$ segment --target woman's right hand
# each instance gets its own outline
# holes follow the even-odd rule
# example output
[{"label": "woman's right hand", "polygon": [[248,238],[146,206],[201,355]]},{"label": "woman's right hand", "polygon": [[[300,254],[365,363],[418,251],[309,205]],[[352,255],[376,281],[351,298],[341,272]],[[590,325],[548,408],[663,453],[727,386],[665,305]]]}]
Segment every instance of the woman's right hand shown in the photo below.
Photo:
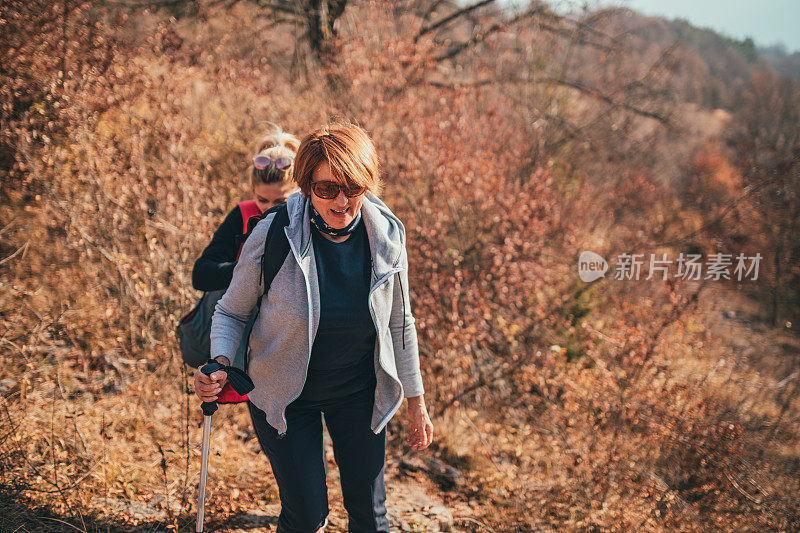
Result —
[{"label": "woman's right hand", "polygon": [[[216,400],[218,395],[221,391],[227,380],[227,372],[223,370],[218,370],[214,372],[209,376],[198,369],[195,373],[194,378],[195,393],[203,402],[212,402]],[[228,361],[222,361],[223,364],[228,364]]]}]

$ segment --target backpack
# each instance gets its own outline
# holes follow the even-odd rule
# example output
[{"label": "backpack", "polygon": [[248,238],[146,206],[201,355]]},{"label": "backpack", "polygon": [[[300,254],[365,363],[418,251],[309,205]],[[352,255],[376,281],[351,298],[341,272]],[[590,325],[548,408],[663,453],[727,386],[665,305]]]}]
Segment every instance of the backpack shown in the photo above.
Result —
[{"label": "backpack", "polygon": [[[232,365],[247,371],[249,335],[258,314],[263,297],[268,291],[273,280],[289,253],[289,245],[284,229],[289,224],[288,211],[285,203],[279,204],[261,214],[253,200],[239,203],[243,219],[243,238],[237,253],[237,258],[245,241],[260,220],[275,212],[275,217],[267,233],[261,265],[264,282],[264,292],[260,296],[248,322]],[[210,346],[211,321],[217,303],[226,290],[205,292],[191,311],[180,320],[176,331],[183,360],[191,367],[198,368],[211,359]],[[218,398],[216,403],[232,403],[245,401],[247,396],[239,396],[227,382]]]}]

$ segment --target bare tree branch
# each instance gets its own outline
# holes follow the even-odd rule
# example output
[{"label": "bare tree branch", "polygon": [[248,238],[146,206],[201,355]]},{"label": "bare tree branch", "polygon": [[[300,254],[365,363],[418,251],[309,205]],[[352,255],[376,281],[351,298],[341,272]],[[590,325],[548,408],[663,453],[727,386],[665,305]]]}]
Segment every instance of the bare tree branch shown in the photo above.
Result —
[{"label": "bare tree branch", "polygon": [[598,30],[591,25],[609,14],[607,11],[601,11],[599,12],[593,13],[583,19],[578,20],[567,17],[563,17],[564,20],[575,25],[576,29],[586,33],[589,33],[601,38],[608,39],[614,45],[618,44],[624,35],[611,35],[603,31]]},{"label": "bare tree branch", "polygon": [[637,114],[655,119],[663,123],[668,123],[669,119],[665,116],[658,113],[639,108],[624,101],[616,101],[610,96],[595,88],[586,85],[576,81],[572,81],[564,79],[551,77],[544,77],[543,80],[553,83],[573,88],[583,93],[603,101],[613,106],[624,108]]},{"label": "bare tree branch", "polygon": [[[573,88],[583,93],[603,101],[614,107],[622,108],[639,115],[655,119],[665,124],[669,122],[669,118],[659,113],[640,108],[627,102],[615,100],[613,97],[596,88],[574,81],[552,77],[543,77],[539,80]],[[529,83],[530,80],[511,78],[499,79],[492,78],[460,83],[448,84],[431,80],[425,80],[425,83],[435,87],[458,89],[456,88],[476,87],[501,83]]]},{"label": "bare tree branch", "polygon": [[436,22],[421,29],[419,33],[415,37],[413,42],[416,43],[419,38],[445,25],[450,22],[479,8],[485,6],[494,2],[496,0],[483,0],[471,5],[463,8],[443,18]]},{"label": "bare tree branch", "polygon": [[463,52],[470,47],[482,41],[488,35],[497,31],[508,27],[522,20],[544,12],[545,6],[538,6],[517,15],[508,21],[497,22],[485,31],[479,32],[467,41],[458,44],[452,47],[448,51],[441,55],[434,59],[438,62],[453,58]]},{"label": "bare tree branch", "polygon": [[[564,27],[564,28],[542,22],[538,22],[538,26],[542,29],[549,31],[552,33],[562,35],[571,39],[575,39],[575,37],[568,28]],[[596,41],[592,41],[580,34],[581,30],[581,26],[577,26],[574,30],[576,35],[580,35],[582,43],[605,51],[609,51],[613,50],[613,47]],[[552,19],[556,22],[561,22],[568,21],[568,19],[550,14]]]}]

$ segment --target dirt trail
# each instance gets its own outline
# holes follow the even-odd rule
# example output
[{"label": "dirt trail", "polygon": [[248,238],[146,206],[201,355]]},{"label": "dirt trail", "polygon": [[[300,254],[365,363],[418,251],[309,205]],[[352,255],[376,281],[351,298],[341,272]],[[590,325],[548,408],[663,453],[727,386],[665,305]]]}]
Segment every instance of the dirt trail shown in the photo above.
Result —
[{"label": "dirt trail", "polygon": [[730,288],[717,287],[712,285],[703,291],[705,326],[712,339],[723,345],[731,364],[750,366],[764,381],[766,386],[774,386],[773,380],[784,386],[798,378],[797,372],[800,368],[800,337],[797,333],[798,324],[783,323],[774,328],[760,316],[758,304],[741,291]]},{"label": "dirt trail", "polygon": [[[431,481],[424,471],[411,472],[407,465],[421,465],[425,462],[412,456],[401,458],[387,452],[387,462],[385,480],[387,488],[387,513],[392,531],[415,532],[436,532],[441,531],[460,532],[473,531],[474,527],[465,528],[464,524],[473,523],[473,514],[468,504],[457,501],[445,502],[437,485]],[[279,502],[256,501],[250,512],[237,515],[217,530],[233,533],[257,533],[274,531],[280,509]],[[330,435],[324,430],[324,444],[327,462],[327,481],[330,513],[326,533],[346,532],[348,519],[342,500],[338,468],[335,463]],[[431,453],[422,451],[415,454],[420,458]]]}]

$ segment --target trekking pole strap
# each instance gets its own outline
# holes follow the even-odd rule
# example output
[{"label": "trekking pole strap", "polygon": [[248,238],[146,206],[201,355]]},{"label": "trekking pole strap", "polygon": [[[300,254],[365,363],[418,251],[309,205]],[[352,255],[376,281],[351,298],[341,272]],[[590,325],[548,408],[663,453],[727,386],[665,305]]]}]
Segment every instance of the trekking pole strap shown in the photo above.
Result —
[{"label": "trekking pole strap", "polygon": [[[212,360],[200,368],[200,371],[209,376],[214,372],[218,370],[224,370],[227,374],[227,378],[230,383],[232,388],[240,395],[246,395],[254,389],[254,384],[250,377],[242,370],[232,366],[226,366]],[[201,407],[205,416],[210,416],[214,414],[218,408],[216,400],[212,402],[202,402]]]}]

